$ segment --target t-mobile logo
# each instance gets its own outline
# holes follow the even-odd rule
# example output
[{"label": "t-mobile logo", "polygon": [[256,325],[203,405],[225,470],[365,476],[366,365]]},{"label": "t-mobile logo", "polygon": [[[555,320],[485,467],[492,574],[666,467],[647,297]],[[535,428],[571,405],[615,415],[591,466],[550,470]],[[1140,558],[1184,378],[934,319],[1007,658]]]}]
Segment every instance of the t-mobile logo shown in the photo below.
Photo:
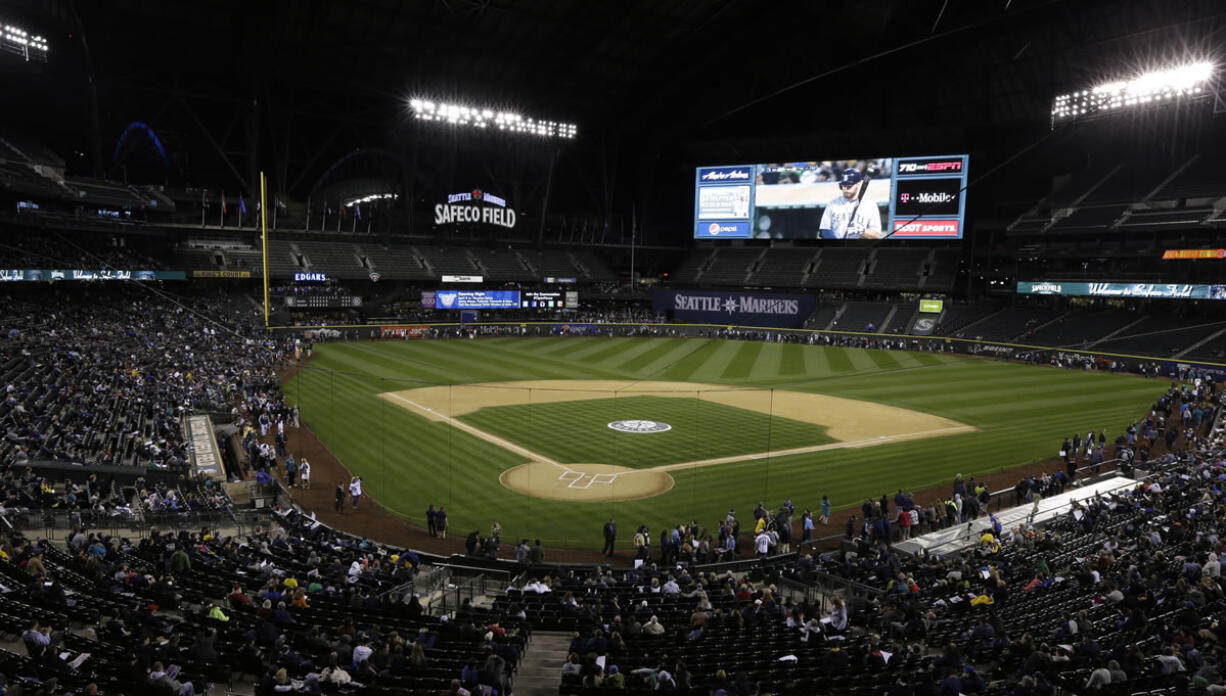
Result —
[{"label": "t-mobile logo", "polygon": [[910,193],[902,192],[900,195],[900,201],[905,204],[909,202],[910,197]]}]

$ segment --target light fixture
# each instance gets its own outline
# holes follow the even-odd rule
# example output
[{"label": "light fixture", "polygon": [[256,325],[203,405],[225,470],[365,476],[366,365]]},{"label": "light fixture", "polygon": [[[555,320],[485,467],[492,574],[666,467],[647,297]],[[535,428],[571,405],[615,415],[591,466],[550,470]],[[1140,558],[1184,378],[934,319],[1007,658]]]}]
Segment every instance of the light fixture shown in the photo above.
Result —
[{"label": "light fixture", "polygon": [[48,43],[45,37],[31,33],[15,25],[6,23],[0,26],[0,48],[7,52],[22,56],[27,61],[33,60],[41,62],[47,62]]},{"label": "light fixture", "polygon": [[362,203],[367,203],[379,200],[395,200],[399,198],[398,193],[381,193],[371,194],[347,200],[343,204],[344,207],[351,208]]},{"label": "light fixture", "polygon": [[1116,110],[1125,107],[1175,101],[1179,99],[1204,97],[1215,73],[1215,65],[1209,62],[1198,62],[1144,73],[1128,79],[1108,82],[1087,89],[1056,96],[1053,101],[1051,116],[1053,123],[1093,115],[1099,112]]},{"label": "light fixture", "polygon": [[408,103],[415,118],[420,121],[441,121],[449,125],[471,127],[483,129],[491,128],[506,132],[528,134],[546,138],[574,139],[577,135],[577,124],[525,117],[517,113],[508,111],[500,111],[487,107],[480,107],[451,103],[436,103],[427,99],[411,98]]}]

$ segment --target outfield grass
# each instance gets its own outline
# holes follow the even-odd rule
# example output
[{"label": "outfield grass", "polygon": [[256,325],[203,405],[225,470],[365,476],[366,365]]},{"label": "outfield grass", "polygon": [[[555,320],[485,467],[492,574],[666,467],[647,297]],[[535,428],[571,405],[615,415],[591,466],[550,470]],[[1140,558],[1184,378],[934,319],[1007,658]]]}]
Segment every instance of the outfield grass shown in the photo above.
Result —
[{"label": "outfield grass", "polygon": [[[507,537],[540,537],[546,545],[599,546],[602,520],[614,514],[627,541],[634,524],[645,522],[655,529],[690,518],[711,526],[733,506],[746,513],[761,499],[774,508],[788,495],[799,508],[814,507],[825,493],[838,509],[860,505],[864,498],[903,488],[915,490],[950,482],[955,474],[991,473],[1055,455],[1063,436],[1104,427],[1112,437],[1141,415],[1164,390],[1165,383],[1126,376],[1005,363],[962,356],[700,339],[633,338],[495,338],[472,341],[411,341],[316,345],[313,363],[286,386],[289,399],[300,404],[303,419],[349,469],[364,476],[368,492],[382,504],[420,525],[427,504],[446,504],[456,535],[501,521]],[[867,400],[932,413],[980,428],[976,432],[855,449],[840,449],[672,472],[677,484],[667,493],[648,499],[615,503],[569,503],[529,497],[500,487],[498,474],[525,461],[509,451],[376,397],[380,393],[436,384],[518,380],[522,379],[659,379],[783,388]],[[524,437],[556,441],[550,447],[576,439],[564,418]],[[737,437],[738,430],[709,429],[707,437]],[[574,404],[557,404],[567,412]]]},{"label": "outfield grass", "polygon": [[[822,428],[786,418],[723,405],[695,397],[624,396],[616,398],[510,406],[488,407],[462,417],[462,421],[563,463],[601,463],[640,468],[728,456],[825,444],[835,441]],[[669,424],[673,429],[665,433],[633,434],[612,430],[607,425],[613,421],[630,419],[652,420]]]}]

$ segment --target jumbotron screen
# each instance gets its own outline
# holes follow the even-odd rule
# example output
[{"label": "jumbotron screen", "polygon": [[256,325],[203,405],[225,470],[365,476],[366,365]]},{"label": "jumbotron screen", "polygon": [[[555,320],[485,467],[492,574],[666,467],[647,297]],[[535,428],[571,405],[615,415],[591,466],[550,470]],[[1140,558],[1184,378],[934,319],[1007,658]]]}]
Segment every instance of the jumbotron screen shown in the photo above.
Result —
[{"label": "jumbotron screen", "polygon": [[695,239],[960,239],[963,235],[968,155],[949,155],[698,167],[695,173]]}]

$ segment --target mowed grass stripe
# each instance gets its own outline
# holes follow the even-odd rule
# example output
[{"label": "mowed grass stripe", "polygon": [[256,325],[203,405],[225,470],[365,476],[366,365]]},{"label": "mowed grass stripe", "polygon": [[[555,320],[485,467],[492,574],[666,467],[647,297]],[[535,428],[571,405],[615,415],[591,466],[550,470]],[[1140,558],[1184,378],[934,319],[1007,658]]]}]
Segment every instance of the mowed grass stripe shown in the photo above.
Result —
[{"label": "mowed grass stripe", "polygon": [[750,383],[760,383],[765,384],[779,380],[785,344],[777,343],[764,343],[762,349],[753,361],[747,378]]},{"label": "mowed grass stripe", "polygon": [[327,361],[313,362],[308,365],[307,370],[319,369],[336,372],[329,378],[335,380],[366,380],[368,384],[385,383],[389,385],[383,389],[398,389],[435,383],[446,383],[448,377],[443,373],[427,371],[419,365],[408,363],[393,357],[384,357],[373,354],[362,354],[355,350],[353,346],[345,346],[340,350],[330,351]]},{"label": "mowed grass stripe", "polygon": [[[433,383],[450,383],[467,378],[469,372],[457,370],[445,366],[414,359],[403,351],[390,350],[383,348],[379,343],[347,345],[348,353],[366,361],[373,362],[386,368],[382,375],[398,379],[405,379]],[[433,359],[435,355],[428,356]]]},{"label": "mowed grass stripe", "polygon": [[[557,345],[539,346],[533,349],[542,354],[568,359],[572,356],[576,356],[588,351],[596,350],[606,346],[619,339],[604,337],[594,337],[557,337]],[[527,343],[540,342],[536,339],[527,339]]]},{"label": "mowed grass stripe", "polygon": [[716,346],[715,350],[706,354],[705,359],[692,367],[692,371],[685,377],[689,380],[703,382],[720,382],[720,375],[727,369],[729,364],[744,346],[744,342],[727,340],[728,341],[712,341]]},{"label": "mowed grass stripe", "polygon": [[762,351],[765,344],[760,341],[746,341],[738,348],[725,368],[720,374],[720,378],[724,380],[739,380],[747,377],[752,369],[757,358]]},{"label": "mowed grass stripe", "polygon": [[[482,381],[495,378],[503,373],[501,369],[486,365],[478,361],[470,361],[458,356],[453,351],[443,355],[431,343],[420,342],[403,345],[398,343],[386,344],[373,347],[378,353],[397,363],[400,375],[407,378],[425,378],[424,381],[439,383],[462,383],[472,381]],[[448,343],[460,341],[448,340]]]},{"label": "mowed grass stripe", "polygon": [[867,350],[863,352],[869,360],[877,367],[886,370],[898,369],[902,367],[900,363],[889,351],[881,350]]},{"label": "mowed grass stripe", "polygon": [[636,351],[626,351],[619,356],[619,360],[615,365],[615,369],[625,371],[637,372],[647,366],[655,362],[663,356],[668,355],[675,351],[682,342],[677,339],[651,339],[642,341],[641,349]]},{"label": "mowed grass stripe", "polygon": [[808,352],[804,346],[793,344],[784,344],[781,349],[781,356],[779,360],[779,374],[782,376],[802,375],[806,373],[806,356]]},{"label": "mowed grass stripe", "polygon": [[541,358],[533,358],[524,354],[490,351],[477,343],[461,341],[453,341],[454,346],[451,352],[453,356],[478,362],[487,365],[504,367],[518,375],[513,379],[559,379],[574,378],[576,371],[590,375],[605,377],[617,374],[583,365],[568,363],[557,363]]},{"label": "mowed grass stripe", "polygon": [[632,346],[624,340],[613,340],[608,344],[595,351],[585,353],[582,357],[584,362],[597,363],[616,357]]},{"label": "mowed grass stripe", "polygon": [[696,344],[690,340],[673,339],[672,350],[658,356],[651,362],[637,366],[634,371],[636,376],[649,376],[656,375],[690,355],[696,348]]},{"label": "mowed grass stripe", "polygon": [[675,363],[669,366],[654,377],[661,379],[685,380],[693,374],[720,349],[721,341],[706,339],[691,340],[692,344],[689,351]]},{"label": "mowed grass stripe", "polygon": [[849,354],[847,349],[836,347],[825,347],[821,349],[825,355],[833,372],[840,373],[850,372],[854,370],[854,365]]},{"label": "mowed grass stripe", "polygon": [[[518,342],[504,349],[496,351],[492,354],[510,361],[517,362],[543,374],[556,373],[569,374],[577,369],[586,370],[599,377],[618,376],[621,373],[614,373],[588,361],[573,360],[567,357],[552,356],[543,354],[537,349],[541,347],[539,339],[517,339]],[[471,356],[475,359],[481,359],[489,353],[483,350],[482,341],[466,343],[463,347],[466,355]]]}]

